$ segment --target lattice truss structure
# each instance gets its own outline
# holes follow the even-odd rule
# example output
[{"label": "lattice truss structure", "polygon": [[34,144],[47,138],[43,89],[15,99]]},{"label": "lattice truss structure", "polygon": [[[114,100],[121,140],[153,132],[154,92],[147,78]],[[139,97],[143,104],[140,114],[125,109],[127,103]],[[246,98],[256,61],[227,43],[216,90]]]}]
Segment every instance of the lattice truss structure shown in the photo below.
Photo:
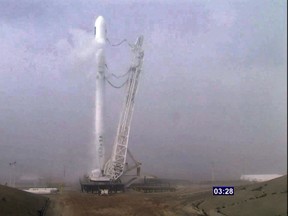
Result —
[{"label": "lattice truss structure", "polygon": [[129,137],[131,122],[133,114],[135,96],[137,91],[139,79],[142,67],[144,55],[144,51],[142,50],[143,40],[143,36],[140,36],[134,45],[131,45],[132,52],[134,53],[134,56],[131,67],[130,67],[128,72],[129,76],[127,81],[126,92],[126,97],[120,118],[120,123],[119,121],[116,137],[114,143],[111,157],[105,165],[104,170],[104,175],[108,177],[111,180],[117,180],[124,172],[127,154]]}]

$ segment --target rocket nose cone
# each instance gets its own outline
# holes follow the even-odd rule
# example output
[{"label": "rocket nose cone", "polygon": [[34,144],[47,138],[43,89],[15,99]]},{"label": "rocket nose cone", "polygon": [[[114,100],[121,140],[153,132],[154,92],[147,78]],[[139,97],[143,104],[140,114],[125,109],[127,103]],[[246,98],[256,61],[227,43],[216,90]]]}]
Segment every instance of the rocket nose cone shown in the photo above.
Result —
[{"label": "rocket nose cone", "polygon": [[97,18],[95,22],[95,31],[94,31],[96,43],[99,45],[97,46],[104,46],[106,42],[106,26],[104,18],[101,16],[97,17]]},{"label": "rocket nose cone", "polygon": [[95,21],[95,27],[100,26],[101,26],[105,25],[105,21],[103,17],[104,16],[98,16]]}]

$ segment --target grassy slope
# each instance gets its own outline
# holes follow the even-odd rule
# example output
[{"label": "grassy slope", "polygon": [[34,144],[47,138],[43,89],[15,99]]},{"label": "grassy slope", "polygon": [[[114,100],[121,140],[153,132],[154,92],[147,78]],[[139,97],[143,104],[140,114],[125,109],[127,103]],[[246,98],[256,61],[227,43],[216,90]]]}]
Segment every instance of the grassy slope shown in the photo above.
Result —
[{"label": "grassy slope", "polygon": [[199,208],[204,209],[206,213],[219,212],[225,215],[241,216],[254,215],[268,216],[275,215],[287,215],[287,175],[282,177],[269,181],[250,185],[237,187],[234,196],[224,197],[219,196],[215,197],[211,196],[199,205]]},{"label": "grassy slope", "polygon": [[35,216],[33,215],[38,216],[39,215],[38,210],[40,210],[44,206],[47,199],[48,198],[46,198],[42,196],[33,194],[16,189],[0,185],[0,216]]}]

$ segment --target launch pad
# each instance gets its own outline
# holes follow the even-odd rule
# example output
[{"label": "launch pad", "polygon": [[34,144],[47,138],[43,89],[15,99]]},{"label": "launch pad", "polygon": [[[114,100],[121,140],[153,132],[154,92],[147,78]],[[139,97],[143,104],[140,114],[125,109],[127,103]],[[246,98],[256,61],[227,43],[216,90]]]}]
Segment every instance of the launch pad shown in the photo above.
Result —
[{"label": "launch pad", "polygon": [[135,191],[147,193],[162,192],[172,192],[176,191],[176,187],[172,185],[168,182],[161,179],[153,178],[155,179],[148,179],[144,177],[143,181],[138,181],[137,183],[131,183],[138,179],[139,180],[139,178],[135,177],[125,184],[120,181],[115,182],[111,181],[101,181],[93,182],[88,179],[83,181],[80,180],[81,190],[83,192],[101,195],[107,195],[115,193],[122,193],[129,189],[135,190]]},{"label": "launch pad", "polygon": [[94,182],[90,181],[84,182],[80,180],[81,190],[83,192],[90,193],[94,194],[93,193],[100,195],[104,195],[105,194],[107,195],[112,193],[125,192],[125,185],[119,182],[106,181],[102,181]]}]

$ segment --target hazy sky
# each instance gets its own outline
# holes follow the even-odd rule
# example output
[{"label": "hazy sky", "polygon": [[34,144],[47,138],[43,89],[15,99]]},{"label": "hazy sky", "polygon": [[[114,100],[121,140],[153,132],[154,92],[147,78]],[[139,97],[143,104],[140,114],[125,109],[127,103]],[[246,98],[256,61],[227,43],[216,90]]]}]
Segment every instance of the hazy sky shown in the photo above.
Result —
[{"label": "hazy sky", "polygon": [[[84,1],[30,0],[0,0],[0,183],[7,180],[9,173],[9,162],[17,161],[16,169],[18,177],[25,175],[35,175],[63,177],[64,166],[68,178],[77,178],[91,169],[95,147],[93,142],[95,82],[90,43],[93,38],[93,28],[96,17],[102,15],[106,19],[108,39],[114,44],[125,38],[132,44],[141,33],[144,37],[145,60],[137,96],[130,137],[129,148],[137,159],[142,162],[143,173],[164,177],[185,178],[192,180],[210,179],[211,167],[214,162],[216,179],[237,178],[242,174],[286,173],[287,167],[287,40],[287,3],[283,0],[262,0],[150,1],[104,1],[88,0]],[[124,96],[124,90],[115,90],[107,85],[106,98],[106,146],[107,160],[111,152]],[[124,44],[117,48],[107,47],[107,62],[110,72],[117,74],[125,73],[130,64],[131,58],[129,47]],[[113,80],[116,84],[122,81]]]}]

